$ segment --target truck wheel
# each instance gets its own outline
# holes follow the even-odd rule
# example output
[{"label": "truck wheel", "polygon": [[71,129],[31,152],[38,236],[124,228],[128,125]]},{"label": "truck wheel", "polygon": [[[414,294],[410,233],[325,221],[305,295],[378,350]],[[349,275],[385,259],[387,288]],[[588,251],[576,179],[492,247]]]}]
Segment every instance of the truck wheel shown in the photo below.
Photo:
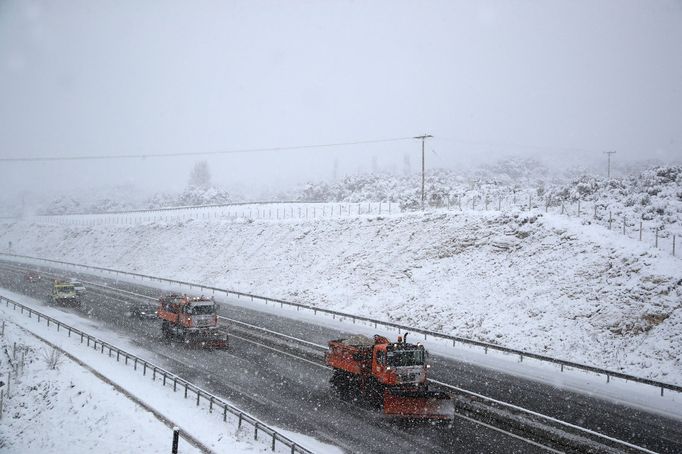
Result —
[{"label": "truck wheel", "polygon": [[382,408],[384,400],[384,386],[375,379],[370,379],[367,385],[366,392],[367,400],[371,406],[378,408]]},{"label": "truck wheel", "polygon": [[168,323],[169,322],[165,321],[162,324],[162,334],[164,338],[164,339],[168,339],[172,336],[171,335]]},{"label": "truck wheel", "polygon": [[335,370],[330,381],[330,382],[339,394],[342,399],[346,400],[350,399],[354,396],[354,392],[357,388],[357,381],[355,377],[351,374],[347,372],[339,370]]}]

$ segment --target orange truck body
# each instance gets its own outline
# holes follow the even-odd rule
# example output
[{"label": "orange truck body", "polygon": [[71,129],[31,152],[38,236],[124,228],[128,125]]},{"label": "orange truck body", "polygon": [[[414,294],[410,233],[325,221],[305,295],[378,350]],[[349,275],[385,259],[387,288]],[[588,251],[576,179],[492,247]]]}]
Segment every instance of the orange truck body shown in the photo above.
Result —
[{"label": "orange truck body", "polygon": [[215,302],[211,299],[203,297],[190,297],[186,295],[171,294],[160,297],[157,312],[158,318],[162,320],[162,332],[165,338],[176,338],[188,344],[211,348],[226,348],[228,344],[227,334],[219,328]]},{"label": "orange truck body", "polygon": [[325,353],[325,363],[335,371],[330,381],[342,394],[355,399],[360,398],[383,408],[385,415],[420,418],[451,419],[454,415],[454,405],[449,395],[442,392],[428,390],[427,377],[426,351],[421,344],[409,344],[402,339],[395,343],[390,343],[386,337],[375,335],[373,339],[362,336],[351,336],[351,338],[328,341],[329,350]]}]

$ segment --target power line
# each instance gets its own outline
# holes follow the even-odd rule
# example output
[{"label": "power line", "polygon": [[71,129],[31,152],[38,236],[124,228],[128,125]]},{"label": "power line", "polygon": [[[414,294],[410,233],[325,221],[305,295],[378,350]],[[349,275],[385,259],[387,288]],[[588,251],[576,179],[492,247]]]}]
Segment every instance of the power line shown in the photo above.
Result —
[{"label": "power line", "polygon": [[436,139],[468,145],[473,145],[493,147],[497,147],[520,148],[529,150],[548,151],[576,152],[587,153],[592,153],[596,151],[595,149],[591,149],[576,147],[548,146],[544,145],[526,144],[510,142],[479,141],[440,136]]},{"label": "power line", "polygon": [[228,154],[299,150],[360,145],[367,144],[386,143],[402,141],[413,140],[415,137],[402,137],[398,138],[390,138],[344,142],[275,147],[235,149],[227,150],[196,152],[176,152],[144,154],[97,155],[93,156],[83,155],[77,156],[16,157],[0,158],[0,162],[25,162],[58,161],[93,160],[128,159],[140,159],[170,157],[195,156],[202,156]]}]

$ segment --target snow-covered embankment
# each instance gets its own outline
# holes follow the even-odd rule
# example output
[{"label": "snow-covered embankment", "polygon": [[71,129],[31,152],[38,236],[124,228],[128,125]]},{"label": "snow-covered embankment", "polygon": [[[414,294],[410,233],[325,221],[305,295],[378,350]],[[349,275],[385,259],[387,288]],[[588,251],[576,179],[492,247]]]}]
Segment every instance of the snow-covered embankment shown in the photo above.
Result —
[{"label": "snow-covered embankment", "polygon": [[423,214],[302,221],[187,221],[124,226],[67,227],[20,223],[0,225],[0,244],[13,243],[13,252],[192,281],[312,304],[486,341],[673,383],[682,383],[682,302],[682,260],[598,226],[582,225],[578,220],[552,215],[522,213],[438,212]]}]

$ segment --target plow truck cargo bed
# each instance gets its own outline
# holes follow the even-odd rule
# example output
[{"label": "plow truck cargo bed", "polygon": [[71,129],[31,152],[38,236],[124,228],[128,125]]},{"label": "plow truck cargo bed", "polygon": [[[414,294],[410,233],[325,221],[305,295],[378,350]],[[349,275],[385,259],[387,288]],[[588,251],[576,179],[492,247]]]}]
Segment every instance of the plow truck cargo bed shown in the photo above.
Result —
[{"label": "plow truck cargo bed", "polygon": [[360,335],[328,342],[329,349],[325,355],[325,363],[334,370],[330,382],[342,396],[360,400],[382,408],[386,415],[418,419],[452,419],[454,415],[454,406],[451,397],[446,393],[429,390],[427,384],[427,371],[430,366],[426,364],[426,352],[422,344],[407,344],[407,332],[403,338],[399,337],[398,342],[392,343],[382,336],[375,335],[373,339]]}]

